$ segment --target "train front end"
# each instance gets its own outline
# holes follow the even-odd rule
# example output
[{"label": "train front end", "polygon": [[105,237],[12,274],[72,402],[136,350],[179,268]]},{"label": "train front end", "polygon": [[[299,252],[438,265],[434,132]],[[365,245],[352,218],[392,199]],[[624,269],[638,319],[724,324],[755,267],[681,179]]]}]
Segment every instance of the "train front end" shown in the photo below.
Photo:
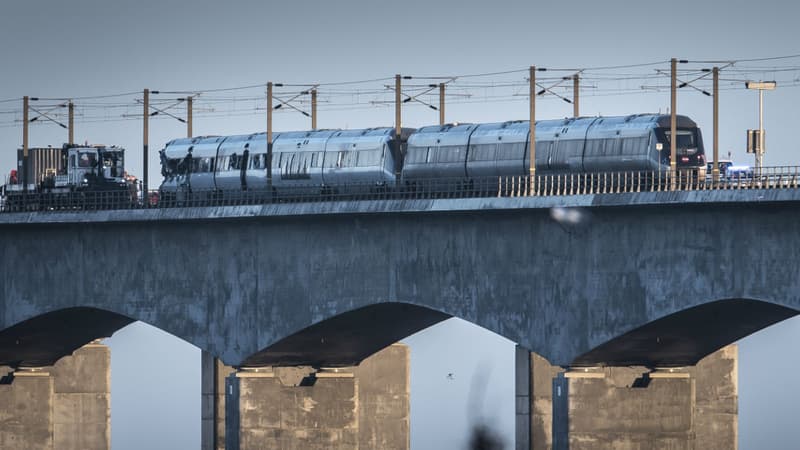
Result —
[{"label": "train front end", "polygon": [[[688,175],[695,179],[704,179],[706,172],[706,159],[701,131],[695,122],[687,117],[677,115],[675,140],[676,146],[676,168],[680,174]],[[662,115],[658,121],[658,126],[655,130],[656,138],[656,148],[660,155],[660,163],[669,168],[671,161],[671,143],[672,139],[670,115]]]}]

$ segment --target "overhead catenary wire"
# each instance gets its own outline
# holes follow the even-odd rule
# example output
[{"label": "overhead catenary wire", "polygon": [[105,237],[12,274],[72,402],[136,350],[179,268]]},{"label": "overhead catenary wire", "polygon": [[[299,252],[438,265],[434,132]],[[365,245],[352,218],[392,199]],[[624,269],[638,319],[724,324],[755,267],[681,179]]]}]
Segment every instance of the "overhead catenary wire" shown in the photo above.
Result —
[{"label": "overhead catenary wire", "polygon": [[[581,73],[581,95],[588,97],[619,95],[645,95],[667,91],[666,70],[666,60],[641,63],[574,68],[566,67],[542,67],[538,70],[547,76],[537,77],[541,100],[571,98],[572,87],[557,84],[577,73]],[[528,86],[525,75],[529,68],[499,71],[433,76],[404,75],[404,79],[413,80],[403,86],[405,107],[429,107],[434,104],[438,94],[430,91],[431,84],[424,81],[445,80],[448,85],[448,105],[523,101],[529,97],[525,91]],[[709,91],[708,68],[700,66],[715,63],[725,64],[720,90],[744,89],[736,84],[753,79],[776,79],[784,89],[800,86],[800,64],[792,59],[800,59],[800,54],[774,57],[722,60],[688,60],[679,67],[678,73],[688,87],[704,92]],[[350,110],[377,108],[393,103],[390,90],[386,85],[394,77],[383,77],[348,81],[276,84],[276,98],[298,97],[290,100],[298,105],[307,105],[308,101],[303,94],[313,87],[317,89],[321,111]],[[264,89],[267,83],[255,83],[239,86],[207,89],[155,91],[162,95],[151,98],[153,108],[170,109],[180,115],[186,108],[181,99],[163,98],[164,95],[193,95],[197,118],[263,113]],[[44,109],[61,106],[48,103],[71,100],[75,102],[76,116],[83,122],[126,120],[141,118],[141,112],[134,109],[140,100],[141,90],[100,95],[92,95],[73,97],[37,97],[37,106]],[[20,106],[0,109],[0,126],[18,126]],[[21,103],[21,99],[3,99],[0,104]],[[57,119],[63,117],[61,111],[52,111],[47,113]],[[795,76],[774,76],[795,72]],[[784,66],[776,61],[788,61]],[[244,95],[224,95],[240,92]],[[568,76],[558,75],[565,71]],[[422,104],[414,105],[420,99]]]}]

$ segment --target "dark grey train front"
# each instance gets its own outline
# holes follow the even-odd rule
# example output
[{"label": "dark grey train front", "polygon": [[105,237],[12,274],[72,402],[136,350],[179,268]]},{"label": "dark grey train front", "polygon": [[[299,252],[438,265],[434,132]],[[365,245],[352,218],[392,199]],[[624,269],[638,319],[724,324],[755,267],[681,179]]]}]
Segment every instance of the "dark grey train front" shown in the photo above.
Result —
[{"label": "dark grey train front", "polygon": [[[309,193],[338,192],[344,190],[381,190],[420,185],[443,179],[465,181],[527,175],[529,171],[529,121],[511,121],[503,123],[430,125],[416,130],[403,129],[402,135],[397,137],[393,128],[381,128],[274,133],[271,186],[274,193],[305,191]],[[638,114],[629,116],[572,118],[536,122],[536,174],[574,174],[631,171],[654,172],[669,170],[670,162],[670,115]],[[221,198],[234,197],[242,192],[268,192],[266,136],[263,132],[249,135],[176,139],[168,143],[161,152],[163,182],[161,186],[162,200],[182,199],[188,193],[217,196]],[[695,122],[684,116],[677,116],[677,169],[702,178],[706,163],[701,133]]]}]

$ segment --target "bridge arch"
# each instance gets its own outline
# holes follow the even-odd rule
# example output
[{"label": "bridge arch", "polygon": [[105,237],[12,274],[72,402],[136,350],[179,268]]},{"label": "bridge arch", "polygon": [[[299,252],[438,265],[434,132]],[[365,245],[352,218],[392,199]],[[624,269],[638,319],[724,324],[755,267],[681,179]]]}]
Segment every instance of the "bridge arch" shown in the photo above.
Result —
[{"label": "bridge arch", "polygon": [[575,367],[586,366],[626,366],[641,365],[651,367],[669,367],[692,366],[708,355],[723,347],[762,329],[797,315],[800,311],[774,303],[749,299],[727,299],[696,305],[654,320],[601,344],[576,358],[571,365]]},{"label": "bridge arch", "polygon": [[389,302],[371,305],[346,312],[316,323],[280,340],[249,356],[242,362],[242,366],[287,366],[302,365],[320,367],[352,366],[358,364],[372,354],[408,336],[449,318],[451,316],[435,310],[410,304]]},{"label": "bridge arch", "polygon": [[19,367],[39,367],[53,365],[60,358],[71,354],[79,348],[97,339],[109,337],[116,331],[136,321],[126,316],[105,310],[88,307],[71,307],[45,313],[20,322],[0,331],[0,366]]}]

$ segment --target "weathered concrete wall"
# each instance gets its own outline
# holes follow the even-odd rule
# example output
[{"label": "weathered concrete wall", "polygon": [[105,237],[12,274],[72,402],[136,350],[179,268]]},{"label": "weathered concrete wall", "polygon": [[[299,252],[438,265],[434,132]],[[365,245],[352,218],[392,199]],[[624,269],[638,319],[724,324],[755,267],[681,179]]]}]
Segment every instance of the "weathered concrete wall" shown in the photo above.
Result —
[{"label": "weathered concrete wall", "polygon": [[54,448],[58,450],[101,450],[110,449],[110,349],[104,344],[89,344],[76,351],[71,357],[61,358],[50,371],[54,380],[53,397],[53,414]]},{"label": "weathered concrete wall", "polygon": [[358,385],[359,449],[410,449],[410,352],[408,346],[401,344],[394,344],[364,360],[354,371]]},{"label": "weathered concrete wall", "polygon": [[268,448],[297,449],[358,449],[358,394],[357,381],[352,373],[331,374],[323,378],[318,377],[313,386],[303,386],[285,385],[276,373],[268,371],[263,373],[245,372],[236,373],[240,383],[240,420],[239,441],[241,450]]},{"label": "weathered concrete wall", "polygon": [[[564,373],[536,354],[530,354],[533,370],[533,392],[532,449],[541,450],[553,448],[575,450],[613,449],[617,450],[660,449],[680,450],[709,449],[737,449],[737,351],[735,345],[730,345],[710,355],[694,367],[657,371],[643,377],[649,370],[642,367],[577,369]],[[567,388],[566,404],[557,406],[552,386],[554,377],[562,377]],[[563,406],[566,410],[566,424],[553,424],[554,411]]]},{"label": "weathered concrete wall", "polygon": [[699,444],[696,448],[706,450],[721,450],[736,449],[738,445],[738,346],[730,345],[710,355],[702,360],[693,368],[689,369],[695,381],[696,402],[694,412],[695,435]]},{"label": "weathered concrete wall", "polygon": [[0,448],[7,450],[53,450],[53,380],[48,372],[27,372],[17,374],[11,384],[0,385]]},{"label": "weathered concrete wall", "polygon": [[[0,242],[5,256],[0,263],[0,348],[13,348],[15,340],[4,340],[9,327],[51,311],[83,305],[142,320],[182,338],[235,366],[292,335],[323,365],[353,364],[362,354],[352,348],[375,351],[375,342],[395,341],[417,330],[403,327],[422,310],[433,310],[468,320],[512,340],[559,365],[571,365],[580,356],[617,337],[679,311],[720,300],[719,309],[736,311],[708,335],[701,333],[681,342],[681,332],[698,329],[676,325],[664,331],[661,347],[645,349],[690,359],[796,313],[800,306],[800,258],[795,250],[800,228],[800,190],[602,195],[560,198],[436,200],[302,204],[115,212],[0,215]],[[323,340],[301,340],[306,328],[353,311],[361,312],[351,323],[371,325],[357,336],[348,326],[327,329]],[[554,220],[549,211],[552,206],[580,206],[584,220],[576,226]],[[371,315],[400,303],[408,309],[370,322]],[[114,268],[148,267],[144,270],[119,270],[113,284],[96,275]],[[755,300],[735,310],[741,299]]]},{"label": "weathered concrete wall", "polygon": [[[103,344],[90,344],[76,351],[73,355],[62,358],[55,366],[38,369],[19,370],[15,372],[11,384],[0,384],[0,449],[7,450],[106,450],[110,449],[110,349]],[[9,370],[0,370],[0,376],[5,375]]]},{"label": "weathered concrete wall", "polygon": [[552,366],[542,357],[535,353],[530,353],[531,380],[530,384],[531,390],[530,440],[532,449],[550,449],[553,441],[552,431],[553,417],[553,379],[561,371],[560,367]]},{"label": "weathered concrete wall", "polygon": [[[226,433],[238,432],[235,436],[217,436],[217,450],[225,450],[227,437],[227,450],[242,450],[268,448],[295,449],[386,449],[407,450],[410,446],[409,348],[401,344],[394,344],[365,360],[357,367],[318,370],[308,367],[284,367],[250,368],[234,372],[229,368],[218,367],[217,376],[228,374],[226,386],[217,386],[224,390],[225,398],[238,402],[238,408],[231,411],[231,405],[222,405],[217,415],[218,425],[227,425]],[[214,448],[204,441],[203,448]]]},{"label": "weathered concrete wall", "polygon": [[202,352],[201,361],[201,450],[225,450],[225,380],[231,374],[236,370],[224,365],[219,359],[215,358],[206,352]]}]

